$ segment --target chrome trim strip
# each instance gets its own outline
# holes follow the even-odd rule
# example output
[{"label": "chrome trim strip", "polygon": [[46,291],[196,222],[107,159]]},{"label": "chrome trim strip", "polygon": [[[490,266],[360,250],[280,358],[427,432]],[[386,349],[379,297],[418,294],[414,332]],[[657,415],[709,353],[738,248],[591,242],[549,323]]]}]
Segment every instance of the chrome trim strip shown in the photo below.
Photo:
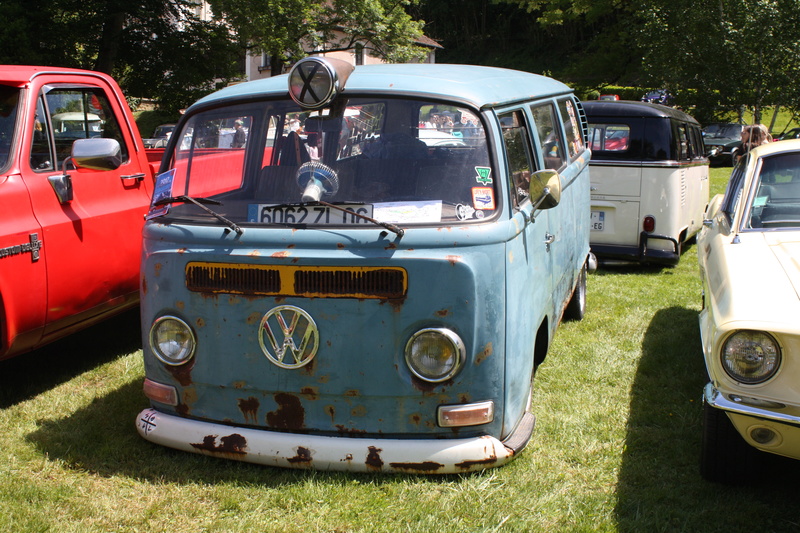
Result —
[{"label": "chrome trim strip", "polygon": [[756,407],[742,403],[732,401],[724,394],[717,389],[710,382],[705,385],[703,393],[704,400],[712,407],[725,411],[746,416],[774,421],[787,424],[800,426],[800,416],[797,416],[768,409]]}]

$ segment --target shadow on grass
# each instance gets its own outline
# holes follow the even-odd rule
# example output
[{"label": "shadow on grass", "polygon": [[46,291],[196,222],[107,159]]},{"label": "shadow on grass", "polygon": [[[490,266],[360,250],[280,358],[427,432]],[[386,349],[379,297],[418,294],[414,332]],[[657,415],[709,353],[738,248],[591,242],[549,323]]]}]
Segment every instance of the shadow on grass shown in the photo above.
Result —
[{"label": "shadow on grass", "polygon": [[48,345],[38,350],[0,362],[0,409],[4,409],[49,390],[95,367],[137,350],[141,348],[141,340],[139,308],[137,307],[94,326]]},{"label": "shadow on grass", "polygon": [[[135,428],[135,420],[138,413],[149,405],[142,392],[141,380],[137,379],[96,400],[89,405],[62,419],[42,422],[39,429],[27,435],[26,439],[51,460],[63,461],[68,468],[92,473],[104,477],[124,476],[154,484],[171,483],[229,484],[236,486],[277,487],[315,479],[336,485],[350,484],[355,477],[365,483],[379,484],[400,478],[408,478],[420,482],[428,479],[409,475],[361,474],[285,469],[189,453],[153,444],[141,438]],[[459,476],[436,476],[431,482],[444,482],[457,480]]]},{"label": "shadow on grass", "polygon": [[800,526],[800,508],[796,504],[796,480],[800,472],[798,462],[770,456],[768,482],[756,486],[734,487],[710,483],[699,477],[699,462],[701,435],[701,391],[706,379],[701,347],[697,311],[673,306],[656,312],[646,331],[641,356],[632,387],[626,441],[618,480],[616,517],[620,531],[780,531],[797,530]]}]

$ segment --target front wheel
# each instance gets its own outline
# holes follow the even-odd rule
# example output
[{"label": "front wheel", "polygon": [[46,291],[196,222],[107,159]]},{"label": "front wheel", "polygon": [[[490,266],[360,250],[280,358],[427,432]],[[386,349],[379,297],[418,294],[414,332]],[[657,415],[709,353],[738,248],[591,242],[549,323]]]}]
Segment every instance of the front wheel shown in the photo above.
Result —
[{"label": "front wheel", "polygon": [[725,412],[708,405],[704,400],[703,405],[703,428],[700,470],[701,475],[708,481],[730,484],[738,484],[749,483],[757,480],[758,473],[762,471],[762,462],[764,453],[749,445],[739,433]]},{"label": "front wheel", "polygon": [[586,308],[586,294],[587,272],[587,267],[585,263],[582,267],[575,287],[573,293],[564,313],[564,318],[567,320],[572,320],[579,321],[584,317]]}]

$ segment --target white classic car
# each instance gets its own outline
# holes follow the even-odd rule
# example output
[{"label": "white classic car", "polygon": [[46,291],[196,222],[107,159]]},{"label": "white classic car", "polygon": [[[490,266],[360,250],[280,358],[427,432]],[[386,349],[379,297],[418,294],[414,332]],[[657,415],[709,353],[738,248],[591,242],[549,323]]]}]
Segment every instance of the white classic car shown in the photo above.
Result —
[{"label": "white classic car", "polygon": [[733,170],[726,193],[715,197],[709,205],[704,228],[698,236],[698,255],[703,286],[703,308],[699,317],[703,350],[709,379],[703,394],[703,432],[701,473],[708,480],[733,483],[753,480],[761,471],[760,462],[765,456],[761,451],[800,459],[800,271],[800,139],[761,146],[748,153]]}]

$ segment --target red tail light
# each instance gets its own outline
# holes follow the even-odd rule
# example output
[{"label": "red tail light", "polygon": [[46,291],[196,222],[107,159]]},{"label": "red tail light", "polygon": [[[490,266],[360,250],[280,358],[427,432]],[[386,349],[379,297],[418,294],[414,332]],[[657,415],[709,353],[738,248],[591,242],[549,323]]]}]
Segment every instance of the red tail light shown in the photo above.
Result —
[{"label": "red tail light", "polygon": [[643,227],[642,225],[644,231],[649,233],[654,231],[655,229],[655,219],[653,216],[649,215],[645,217],[644,216],[643,223]]}]

